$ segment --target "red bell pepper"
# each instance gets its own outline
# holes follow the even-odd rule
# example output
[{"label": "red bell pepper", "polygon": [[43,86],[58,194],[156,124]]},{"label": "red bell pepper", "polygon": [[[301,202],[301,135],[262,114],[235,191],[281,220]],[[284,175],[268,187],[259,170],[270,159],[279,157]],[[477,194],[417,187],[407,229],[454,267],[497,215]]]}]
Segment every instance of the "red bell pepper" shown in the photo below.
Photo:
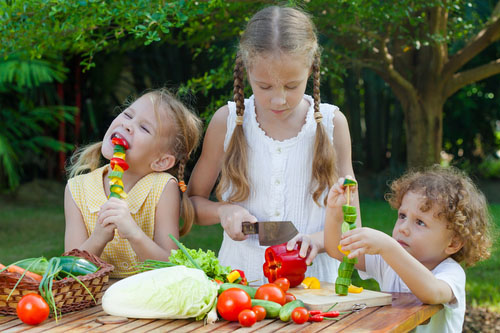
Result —
[{"label": "red bell pepper", "polygon": [[120,145],[124,147],[125,149],[129,149],[129,145],[127,141],[121,138],[115,137],[111,140],[112,142],[112,143],[116,145]]},{"label": "red bell pepper", "polygon": [[244,285],[248,285],[247,278],[246,280],[245,274],[242,270],[236,269],[236,272],[237,270],[240,274],[240,276],[241,280],[237,283]]},{"label": "red bell pepper", "polygon": [[284,244],[275,245],[267,248],[265,252],[265,262],[263,266],[264,274],[268,279],[270,283],[273,283],[276,279],[284,277],[290,281],[290,287],[296,287],[304,280],[306,269],[307,271],[306,259],[299,256],[300,243],[297,243],[292,251],[287,251],[285,242]]},{"label": "red bell pepper", "polygon": [[128,165],[123,159],[114,157],[114,158],[111,159],[110,162],[111,169],[114,169],[114,166],[117,165],[119,165],[125,172],[129,167]]}]

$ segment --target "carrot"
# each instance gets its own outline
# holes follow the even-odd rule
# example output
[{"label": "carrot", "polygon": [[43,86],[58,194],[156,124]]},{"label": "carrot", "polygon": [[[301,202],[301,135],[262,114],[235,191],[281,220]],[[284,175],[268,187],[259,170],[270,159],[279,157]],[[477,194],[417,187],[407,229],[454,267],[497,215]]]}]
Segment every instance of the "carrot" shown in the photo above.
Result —
[{"label": "carrot", "polygon": [[38,274],[28,271],[18,266],[14,265],[11,265],[7,267],[7,271],[13,273],[17,273],[22,275],[24,274],[29,277],[39,282],[42,280],[42,276]]}]

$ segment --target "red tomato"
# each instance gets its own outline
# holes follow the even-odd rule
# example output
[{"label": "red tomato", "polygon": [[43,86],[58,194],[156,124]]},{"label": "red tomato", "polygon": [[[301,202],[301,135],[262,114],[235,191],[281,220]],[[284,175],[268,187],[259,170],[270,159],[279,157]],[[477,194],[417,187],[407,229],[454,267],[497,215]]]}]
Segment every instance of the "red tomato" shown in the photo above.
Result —
[{"label": "red tomato", "polygon": [[290,283],[288,279],[284,277],[276,279],[273,283],[277,285],[285,292],[287,292],[290,286]]},{"label": "red tomato", "polygon": [[309,317],[309,314],[307,309],[303,307],[296,307],[292,312],[291,316],[293,321],[298,324],[302,324],[308,321]]},{"label": "red tomato", "polygon": [[247,309],[251,309],[251,299],[249,295],[244,290],[237,288],[229,288],[221,293],[218,298],[217,305],[217,310],[223,319],[230,321],[238,321],[238,316],[241,311]]},{"label": "red tomato", "polygon": [[257,320],[258,321],[259,321],[263,320],[266,316],[266,309],[262,306],[257,305],[252,307],[252,311],[255,312]]},{"label": "red tomato", "polygon": [[249,309],[244,309],[246,310],[241,311],[238,316],[238,320],[241,326],[248,327],[252,326],[257,320],[257,318],[255,312]]},{"label": "red tomato", "polygon": [[41,323],[48,318],[50,312],[50,308],[44,299],[38,294],[31,293],[23,296],[18,303],[16,310],[18,316],[21,321],[27,324],[32,325],[36,325]]},{"label": "red tomato", "polygon": [[292,293],[286,292],[285,296],[286,295],[285,301],[286,303],[296,300],[296,298]]},{"label": "red tomato", "polygon": [[286,298],[285,292],[279,287],[276,284],[270,283],[262,285],[258,288],[255,295],[255,299],[260,299],[272,301],[280,304],[283,305],[285,304]]}]

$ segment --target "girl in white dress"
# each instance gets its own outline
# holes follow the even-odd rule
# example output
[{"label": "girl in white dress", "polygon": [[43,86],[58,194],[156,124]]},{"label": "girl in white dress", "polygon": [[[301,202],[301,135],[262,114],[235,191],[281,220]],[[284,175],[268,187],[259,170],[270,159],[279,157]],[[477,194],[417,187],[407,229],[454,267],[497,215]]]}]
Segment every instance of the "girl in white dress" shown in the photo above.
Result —
[{"label": "girl in white dress", "polygon": [[[338,262],[325,254],[323,236],[326,195],[339,176],[352,175],[351,142],[346,118],[335,105],[320,104],[320,53],[314,26],[309,16],[298,9],[272,6],[261,10],[251,18],[241,38],[234,71],[234,100],[216,111],[208,127],[201,155],[191,175],[188,191],[196,210],[198,224],[205,225],[220,223],[224,229],[224,238],[219,254],[221,263],[244,271],[248,281],[254,281],[258,284],[266,283],[263,273],[265,247],[259,246],[257,235],[245,236],[242,232],[242,221],[293,221],[299,231],[298,235],[288,242],[287,248],[291,249],[301,240],[300,256],[306,258],[306,264],[314,263],[306,272],[306,276],[314,276],[323,281],[334,282],[337,275]],[[247,99],[243,97],[243,82],[245,73],[254,95]],[[217,187],[218,203],[208,199],[220,173],[220,180]],[[310,76],[313,80],[313,98],[304,94]],[[353,202],[359,207],[356,195]]]}]

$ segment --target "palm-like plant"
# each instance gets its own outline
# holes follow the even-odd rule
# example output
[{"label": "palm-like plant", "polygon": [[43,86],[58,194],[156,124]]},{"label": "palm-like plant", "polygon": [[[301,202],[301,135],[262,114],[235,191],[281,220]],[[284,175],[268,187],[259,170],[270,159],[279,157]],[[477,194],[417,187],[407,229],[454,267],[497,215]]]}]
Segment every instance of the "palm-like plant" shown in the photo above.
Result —
[{"label": "palm-like plant", "polygon": [[62,82],[65,78],[66,69],[60,64],[55,61],[39,60],[25,60],[15,55],[5,60],[0,60],[0,124],[0,166],[2,170],[0,181],[6,181],[8,189],[15,189],[20,183],[24,162],[22,158],[28,152],[39,154],[47,147],[56,151],[65,151],[71,149],[72,145],[60,142],[46,134],[47,130],[56,127],[61,120],[72,122],[75,108],[56,105],[57,98],[51,83],[56,82]]}]

